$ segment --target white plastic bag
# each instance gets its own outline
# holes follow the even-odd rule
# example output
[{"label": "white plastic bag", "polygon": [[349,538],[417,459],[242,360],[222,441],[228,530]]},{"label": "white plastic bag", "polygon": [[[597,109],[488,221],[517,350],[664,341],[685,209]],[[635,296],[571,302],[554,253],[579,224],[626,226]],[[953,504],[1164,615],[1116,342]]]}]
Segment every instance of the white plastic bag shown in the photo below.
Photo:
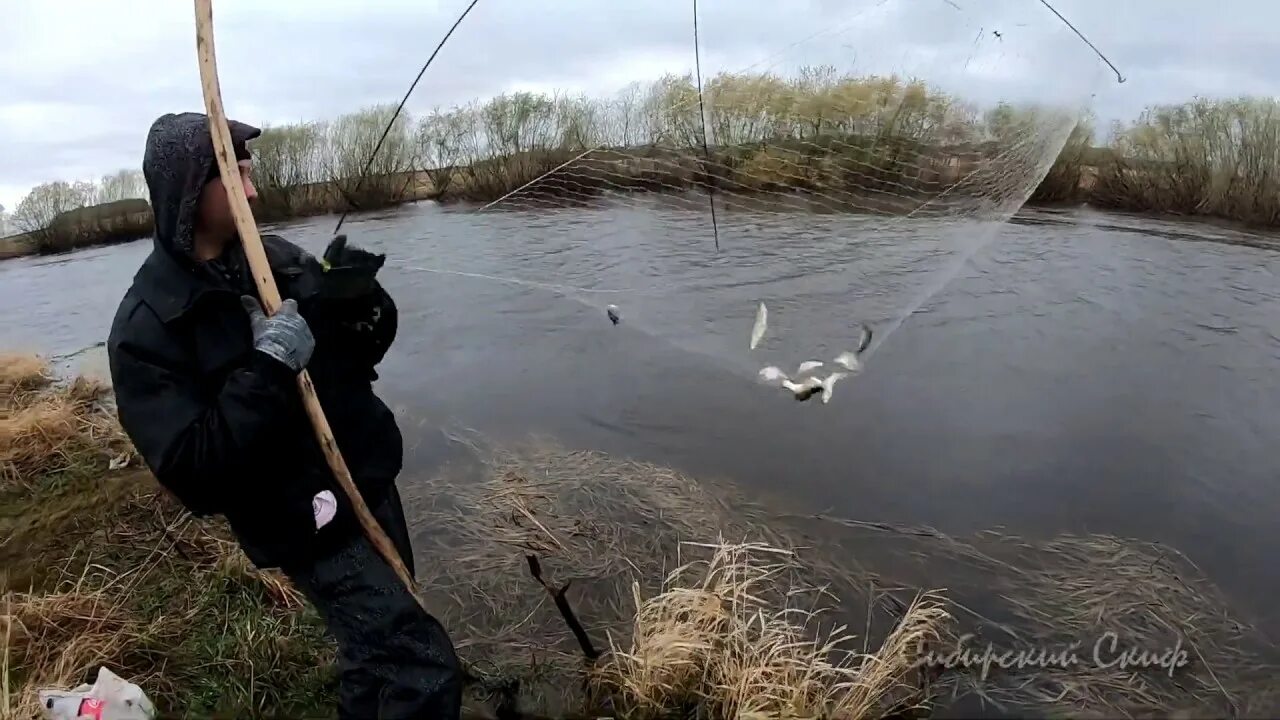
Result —
[{"label": "white plastic bag", "polygon": [[68,691],[51,689],[40,691],[39,695],[43,716],[47,720],[79,720],[86,717],[95,720],[152,720],[155,716],[155,708],[140,687],[121,678],[105,667],[100,667],[96,682],[92,685],[82,685]]}]

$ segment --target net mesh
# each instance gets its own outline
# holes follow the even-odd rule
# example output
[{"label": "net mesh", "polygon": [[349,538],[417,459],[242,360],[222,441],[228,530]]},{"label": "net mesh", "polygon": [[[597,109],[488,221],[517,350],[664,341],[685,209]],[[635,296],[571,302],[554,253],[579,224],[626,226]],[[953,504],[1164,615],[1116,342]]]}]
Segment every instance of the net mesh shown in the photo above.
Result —
[{"label": "net mesh", "polygon": [[[725,210],[767,211],[790,210],[873,213],[897,217],[973,217],[1002,220],[1017,210],[1044,176],[1080,116],[1098,72],[1047,11],[1031,3],[995,2],[976,13],[947,3],[879,2],[854,3],[845,22],[802,39],[745,69],[716,71],[703,78],[690,71],[631,86],[610,98],[542,102],[518,95],[488,113],[475,153],[492,163],[474,178],[476,191],[515,187],[484,208],[514,211],[586,206],[605,207],[636,200],[636,193],[664,193],[678,198],[691,210],[705,210],[712,191]],[[932,48],[913,57],[891,38],[911,39],[909,28],[920,22],[948,25]],[[1009,87],[1009,97],[988,98],[993,74],[1014,75],[1046,72],[1033,87]],[[1023,31],[998,30],[996,18]]]},{"label": "net mesh", "polygon": [[[487,230],[461,253],[445,258],[450,273],[573,297],[596,309],[603,328],[608,306],[628,325],[753,375],[767,361],[784,366],[858,347],[858,326],[869,323],[882,340],[935,295],[1033,193],[1079,120],[1099,74],[1096,62],[1049,12],[1034,2],[986,1],[971,8],[942,1],[841,3],[841,19],[745,69],[719,70],[709,39],[703,79],[681,72],[597,100],[514,93],[427,123],[449,193],[477,201]],[[1266,666],[1238,641],[1240,624],[1224,613],[1216,590],[1193,568],[1166,564],[1161,549],[1123,538],[1097,536],[1026,539],[987,533],[963,541],[930,529],[776,513],[787,504],[775,494],[757,504],[667,468],[590,453],[542,448],[525,452],[477,452],[479,469],[433,478],[405,499],[428,533],[417,540],[438,611],[470,661],[501,676],[518,677],[525,706],[559,714],[581,705],[581,654],[542,586],[531,579],[526,556],[535,554],[553,584],[573,582],[572,602],[588,633],[615,650],[637,654],[646,602],[662,595],[671,569],[689,561],[681,542],[760,541],[776,547],[803,548],[797,568],[760,594],[787,611],[800,586],[829,588],[836,619],[866,632],[856,645],[878,647],[909,598],[902,588],[946,587],[957,622],[949,631],[1026,647],[1060,645],[1102,633],[1114,612],[1127,636],[1158,648],[1178,622],[1205,653],[1190,677],[1153,674],[1135,690],[1133,673],[1047,669],[998,676],[973,688],[969,673],[948,674],[938,695],[977,695],[1015,713],[1028,701],[1046,712],[1103,716],[1181,710],[1208,715],[1258,695]],[[631,423],[660,438],[664,429],[696,431],[715,448],[716,429],[688,422],[678,402],[664,409],[665,425]],[[565,319],[523,293],[511,324],[560,323]],[[641,347],[612,336],[626,352],[597,354],[615,379],[634,369]],[[469,232],[470,213],[441,212],[432,225],[440,238]],[[806,444],[805,425],[788,426],[798,454],[821,452],[821,438]],[[714,402],[719,385],[697,375],[698,402]],[[761,304],[769,307],[761,338],[751,340]],[[777,477],[781,496],[804,477]],[[561,354],[600,346],[567,342]],[[514,299],[491,287],[494,304]],[[1110,585],[1124,577],[1125,594]],[[850,466],[850,476],[874,472]]]},{"label": "net mesh", "polygon": [[[639,193],[664,193],[681,209],[703,211],[714,200],[723,211],[775,212],[791,210],[870,213],[895,217],[975,217],[1004,220],[1023,204],[1047,170],[1077,119],[1073,114],[1040,107],[999,107],[981,121],[971,109],[915,80],[840,74],[830,65],[791,77],[763,74],[722,74],[707,86],[709,155],[700,146],[699,110],[691,76],[665,78],[651,88],[642,105],[655,137],[643,147],[592,146],[488,205],[485,210],[534,211],[572,207],[610,207],[620,203],[637,203]],[[560,157],[562,153],[528,149],[509,172],[516,179]],[[635,111],[629,102],[615,102],[606,106],[621,114]],[[637,118],[614,117],[603,122],[623,127]]]},{"label": "net mesh", "polygon": [[[430,118],[423,124],[441,193],[478,202],[476,210],[512,232],[483,240],[446,272],[516,282],[561,293],[598,308],[602,320],[608,304],[633,327],[714,359],[737,374],[755,375],[762,363],[747,340],[761,302],[774,312],[761,351],[835,355],[849,350],[864,327],[879,327],[871,351],[948,282],[1024,203],[1043,179],[1088,106],[1091,90],[1102,77],[1097,60],[1050,12],[1032,2],[992,2],[970,10],[948,1],[913,3],[884,0],[841,6],[830,24],[739,70],[717,60],[714,36],[702,48],[704,74],[696,75],[691,41],[688,71],[630,85],[611,96],[592,98],[515,93]],[[544,262],[521,262],[529,253],[556,258],[556,277],[548,277]],[[742,283],[756,284],[758,297],[743,298]],[[720,292],[731,274],[738,292]],[[703,16],[704,29],[725,18]]]},{"label": "net mesh", "polygon": [[[599,100],[514,94],[428,123],[443,157],[452,157],[449,192],[478,201],[487,231],[450,262],[450,273],[570,296],[629,325],[752,375],[766,362],[785,368],[859,347],[859,326],[872,325],[881,341],[945,287],[1040,184],[1087,106],[1099,65],[1053,15],[1035,2],[922,2],[841,2],[841,19],[745,69],[719,70],[712,39],[704,50],[704,77],[680,72]],[[436,478],[405,499],[430,532],[420,539],[437,608],[470,660],[498,675],[520,678],[524,705],[553,714],[581,706],[581,652],[526,563],[535,554],[554,585],[572,582],[572,602],[589,635],[607,639],[609,655],[653,660],[640,640],[668,630],[666,648],[694,644],[645,612],[672,587],[663,579],[688,560],[686,543],[763,542],[773,547],[802,548],[794,568],[758,593],[794,617],[796,597],[807,610],[825,606],[805,593],[825,587],[834,620],[864,631],[854,645],[875,650],[901,618],[912,589],[945,587],[954,621],[943,644],[950,648],[970,633],[976,646],[1060,647],[1116,629],[1145,647],[1164,647],[1178,627],[1202,652],[1188,674],[1143,676],[1110,668],[1034,668],[978,681],[962,670],[938,679],[938,697],[973,697],[1015,715],[1022,709],[1100,717],[1182,711],[1197,715],[1275,702],[1261,690],[1269,664],[1238,640],[1244,635],[1216,590],[1193,565],[1150,544],[1106,535],[1017,538],[990,531],[960,540],[932,529],[782,513],[789,490],[806,479],[791,469],[759,503],[664,467],[589,452],[548,450],[523,451],[491,453],[475,445],[480,469]],[[662,408],[663,424],[622,420],[664,441],[663,431],[697,433],[716,454],[715,407],[688,423],[685,401]],[[785,430],[797,456],[822,453],[824,440],[857,430],[805,437],[819,427],[778,412],[779,422],[756,431]],[[624,352],[598,354],[611,379],[636,371],[643,349],[625,337],[608,339]],[[565,321],[523,293],[512,324]],[[695,380],[670,386],[710,404],[724,385],[688,370]],[[442,213],[433,221],[442,238],[465,231],[471,213]],[[619,394],[662,393],[653,372]],[[867,713],[814,712],[831,718],[891,715],[888,703]],[[642,706],[612,708],[617,716],[665,717]],[[659,373],[686,371],[682,362],[654,361]],[[560,355],[601,346],[566,341]],[[849,466],[849,478],[875,475],[871,467]],[[688,696],[675,695],[665,709],[691,707]],[[750,412],[755,406],[737,403],[721,414]],[[656,663],[636,663],[649,678]]]}]

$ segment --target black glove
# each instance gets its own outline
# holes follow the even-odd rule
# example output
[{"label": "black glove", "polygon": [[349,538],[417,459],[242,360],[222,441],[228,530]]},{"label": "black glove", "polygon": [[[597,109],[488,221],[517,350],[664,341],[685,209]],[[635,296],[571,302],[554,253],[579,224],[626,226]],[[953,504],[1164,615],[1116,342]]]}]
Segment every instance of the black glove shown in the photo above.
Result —
[{"label": "black glove", "polygon": [[375,278],[386,259],[385,254],[376,254],[357,248],[347,246],[346,234],[337,236],[330,242],[323,255],[324,280],[322,295],[332,299],[347,299],[365,297],[373,293],[378,288]]}]

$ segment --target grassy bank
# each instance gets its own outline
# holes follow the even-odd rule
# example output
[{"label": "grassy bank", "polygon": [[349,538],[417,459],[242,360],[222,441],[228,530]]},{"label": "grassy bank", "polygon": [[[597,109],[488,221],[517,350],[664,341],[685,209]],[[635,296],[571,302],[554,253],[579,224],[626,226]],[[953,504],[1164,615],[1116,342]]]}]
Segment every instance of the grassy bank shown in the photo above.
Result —
[{"label": "grassy bank", "polygon": [[[165,717],[333,717],[334,649],[313,612],[283,576],[253,569],[219,522],[194,520],[143,472],[112,417],[107,390],[89,380],[58,381],[38,358],[0,357],[0,538],[0,681],[0,719],[34,717],[37,690],[89,682],[102,664],[141,686]],[[791,568],[790,552],[758,543],[711,543],[703,558],[695,548],[684,563],[642,596],[637,585],[628,631],[609,637],[601,658],[584,671],[579,657],[575,717],[606,711],[618,717],[659,718],[694,708],[710,719],[792,710],[801,717],[865,718],[903,712],[924,702],[912,662],[921,642],[937,641],[951,619],[936,599],[925,595],[907,608],[877,654],[854,649],[844,632],[820,633],[815,605],[798,606],[794,598],[820,599],[822,592],[791,582],[780,595],[777,580]],[[492,688],[508,688],[521,679],[483,663],[470,666],[477,679],[469,688],[469,712],[480,718],[520,695]],[[510,492],[520,480],[505,472],[493,479],[504,491],[489,500],[530,514],[529,496]],[[542,548],[546,535],[517,551],[503,544],[491,558],[462,558],[501,564]],[[447,616],[465,659],[484,655],[458,618]],[[509,660],[524,655],[517,642],[503,652]],[[509,525],[488,536],[516,540]],[[536,526],[549,533],[560,527],[549,518]],[[563,622],[548,608],[545,621]],[[543,593],[532,579],[520,583]]]},{"label": "grassy bank", "polygon": [[33,718],[35,693],[42,687],[69,687],[91,680],[100,664],[142,685],[159,708],[198,717],[267,713],[294,717],[327,715],[325,703],[332,695],[331,646],[294,589],[276,575],[253,570],[220,523],[193,520],[140,469],[113,419],[106,390],[90,381],[55,382],[44,363],[25,357],[0,358],[0,538],[0,592],[0,639],[6,693],[0,700],[0,718]]},{"label": "grassy bank", "polygon": [[36,254],[37,250],[34,244],[26,234],[0,238],[0,260],[26,256]]},{"label": "grassy bank", "polygon": [[1102,168],[1089,200],[1102,206],[1132,211],[1222,218],[1262,226],[1280,225],[1280,102],[1273,98],[1241,98],[1228,101],[1199,100],[1181,105],[1152,108],[1118,134],[1114,147],[1115,161]]},{"label": "grassy bank", "polygon": [[[667,468],[580,451],[486,448],[476,437],[460,436],[476,460],[403,484],[425,599],[451,633],[474,679],[467,690],[470,717],[491,716],[495,708],[518,706],[541,717],[612,717],[656,720],[675,717],[918,718],[959,697],[972,713],[994,702],[1007,713],[1055,717],[1273,716],[1280,709],[1275,646],[1240,616],[1194,563],[1170,546],[1102,534],[1023,538],[990,531],[955,538],[932,529],[818,516],[785,516]],[[29,718],[38,688],[71,686],[91,678],[101,664],[140,684],[167,717],[332,717],[334,651],[313,614],[284,577],[252,569],[219,522],[194,520],[175,505],[137,465],[109,410],[109,394],[90,381],[54,381],[44,362],[7,356],[0,368],[0,719]],[[919,664],[966,650],[980,659],[989,641],[997,652],[1078,649],[1084,663],[980,672],[978,665]],[[1091,664],[1088,650],[1110,632],[1127,648],[1186,648],[1189,662],[1175,670]],[[563,599],[580,622],[593,662],[558,606]],[[545,585],[532,575],[530,557],[537,559]],[[943,585],[945,594],[913,590]]]}]

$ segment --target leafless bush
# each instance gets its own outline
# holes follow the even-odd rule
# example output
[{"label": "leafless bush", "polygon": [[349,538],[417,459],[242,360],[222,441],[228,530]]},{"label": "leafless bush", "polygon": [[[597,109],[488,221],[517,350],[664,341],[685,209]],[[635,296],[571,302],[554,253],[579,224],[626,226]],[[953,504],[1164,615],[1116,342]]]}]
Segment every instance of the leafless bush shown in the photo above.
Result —
[{"label": "leafless bush", "polygon": [[1130,210],[1177,214],[1213,216],[1272,226],[1280,221],[1280,102],[1272,98],[1241,98],[1221,101],[1202,99],[1180,105],[1159,106],[1146,111],[1136,122],[1118,129],[1114,147],[1117,159],[1101,172],[1094,198],[1099,204]]},{"label": "leafless bush", "polygon": [[93,198],[93,204],[99,204],[131,199],[148,199],[149,194],[143,173],[139,170],[130,170],[126,169],[103,177]]},{"label": "leafless bush", "polygon": [[21,232],[38,233],[47,229],[54,219],[61,213],[92,204],[97,192],[92,183],[55,181],[35,186],[19,203],[13,214],[13,222]]},{"label": "leafless bush", "polygon": [[351,209],[369,209],[399,203],[405,195],[419,159],[411,130],[412,120],[408,114],[397,115],[379,149],[378,144],[395,111],[395,106],[383,105],[368,108],[339,117],[327,127],[327,144],[322,163],[327,181],[333,185]]}]

